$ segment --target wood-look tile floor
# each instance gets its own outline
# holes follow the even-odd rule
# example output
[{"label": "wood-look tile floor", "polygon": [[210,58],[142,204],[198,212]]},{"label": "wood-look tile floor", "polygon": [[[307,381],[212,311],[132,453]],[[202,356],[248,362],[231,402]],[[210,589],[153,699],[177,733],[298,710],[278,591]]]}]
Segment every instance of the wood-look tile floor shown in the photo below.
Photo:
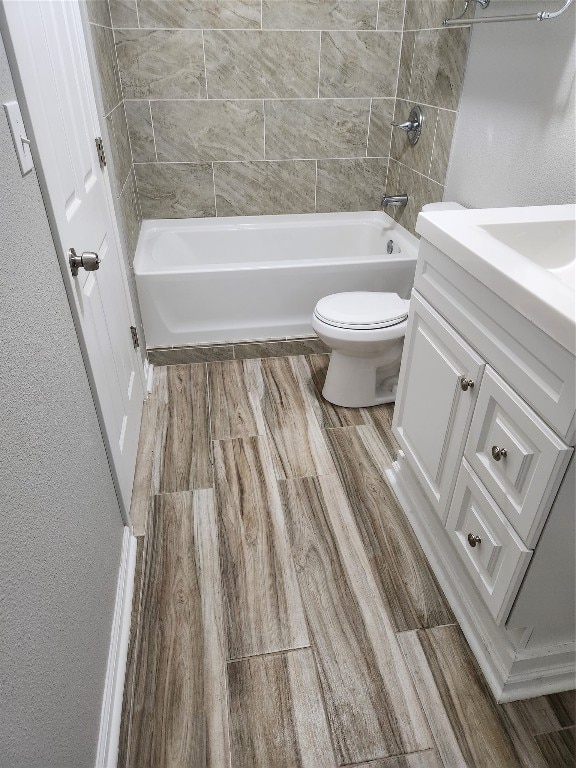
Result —
[{"label": "wood-look tile floor", "polygon": [[124,768],[436,768],[560,768],[574,765],[574,692],[503,705],[495,704],[425,558],[383,475],[397,452],[391,429],[392,406],[343,410],[320,397],[329,357],[316,355],[221,361],[155,368],[154,391],[145,405],[132,511],[138,542],[132,625],[121,732],[119,767]]}]

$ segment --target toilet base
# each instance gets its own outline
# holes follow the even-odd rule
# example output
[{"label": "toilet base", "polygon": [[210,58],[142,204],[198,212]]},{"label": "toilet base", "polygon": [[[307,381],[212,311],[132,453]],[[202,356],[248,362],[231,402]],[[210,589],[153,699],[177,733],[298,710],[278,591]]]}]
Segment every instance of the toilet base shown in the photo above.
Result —
[{"label": "toilet base", "polygon": [[336,405],[346,407],[364,407],[393,402],[395,400],[401,359],[403,338],[383,355],[367,358],[348,355],[338,351],[332,352],[327,374],[322,394],[326,400]]}]

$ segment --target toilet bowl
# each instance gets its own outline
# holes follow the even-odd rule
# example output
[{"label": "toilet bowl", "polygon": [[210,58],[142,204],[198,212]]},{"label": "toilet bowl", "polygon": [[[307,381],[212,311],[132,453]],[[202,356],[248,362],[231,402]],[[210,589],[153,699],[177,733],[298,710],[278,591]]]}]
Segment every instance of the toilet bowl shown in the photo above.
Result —
[{"label": "toilet bowl", "polygon": [[313,313],[312,325],[317,335],[332,351],[330,362],[323,390],[324,398],[334,404],[346,407],[365,407],[394,401],[396,392],[409,306],[409,301],[401,299],[396,293],[364,292],[335,293],[320,300]]}]

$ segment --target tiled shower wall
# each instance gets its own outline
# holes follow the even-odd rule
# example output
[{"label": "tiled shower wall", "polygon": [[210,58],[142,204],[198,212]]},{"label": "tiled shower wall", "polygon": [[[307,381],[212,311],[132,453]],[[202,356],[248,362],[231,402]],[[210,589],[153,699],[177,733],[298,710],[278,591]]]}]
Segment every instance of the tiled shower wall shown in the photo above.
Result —
[{"label": "tiled shower wall", "polygon": [[396,91],[405,0],[137,0],[111,3],[116,49],[130,135],[140,204],[144,218],[239,215],[375,209],[384,190],[390,146],[390,128]]},{"label": "tiled shower wall", "polygon": [[110,9],[107,0],[87,0],[86,5],[89,31],[100,77],[101,108],[108,135],[108,148],[110,157],[111,183],[114,195],[119,204],[119,209],[127,253],[133,258],[141,221],[129,138],[126,120],[124,100],[117,67]]},{"label": "tiled shower wall", "polygon": [[[422,203],[442,199],[444,179],[466,58],[468,30],[439,29],[442,19],[454,12],[452,0],[313,0],[110,0],[109,12],[100,10],[102,30],[97,32],[103,90],[109,93],[107,120],[112,126],[113,152],[120,170],[117,184],[135,187],[142,218],[220,216],[377,209],[382,192],[407,192],[411,199],[407,210],[395,212],[410,230]],[[412,103],[422,104],[426,114],[426,125],[419,144],[412,149],[402,131],[391,132],[391,119],[405,120]],[[91,5],[108,6],[105,0],[91,0]],[[131,148],[134,177],[129,170]]]},{"label": "tiled shower wall", "polygon": [[460,15],[464,7],[463,0],[406,0],[397,95],[395,103],[394,122],[402,122],[408,119],[411,107],[416,104],[420,105],[424,113],[424,126],[419,142],[414,146],[410,145],[404,132],[397,130],[393,131],[386,191],[391,194],[406,193],[410,196],[407,207],[389,212],[413,233],[419,211],[425,203],[442,201],[444,193],[444,185],[466,63],[470,28],[441,28],[442,21],[446,18]]}]

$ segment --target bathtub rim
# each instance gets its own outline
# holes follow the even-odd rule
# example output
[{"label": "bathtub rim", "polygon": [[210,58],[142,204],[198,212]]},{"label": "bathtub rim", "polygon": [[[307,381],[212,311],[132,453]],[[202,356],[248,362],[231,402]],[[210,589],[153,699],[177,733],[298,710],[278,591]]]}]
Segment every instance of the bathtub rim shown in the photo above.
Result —
[{"label": "bathtub rim", "polygon": [[[262,216],[216,217],[177,219],[149,219],[142,222],[133,264],[135,275],[141,277],[153,276],[157,277],[212,272],[263,270],[326,266],[332,264],[364,264],[378,262],[411,261],[417,258],[419,239],[383,211],[355,211],[357,212],[328,213],[283,214]],[[300,229],[327,222],[350,224],[368,223],[381,224],[383,220],[392,234],[395,230],[410,248],[408,254],[404,252],[393,254],[384,253],[354,256],[326,257],[307,259],[274,260],[249,262],[227,262],[166,266],[159,269],[157,264],[147,264],[146,246],[151,235],[159,231],[190,230],[205,231],[264,230],[273,230],[280,225],[291,225]]]}]

